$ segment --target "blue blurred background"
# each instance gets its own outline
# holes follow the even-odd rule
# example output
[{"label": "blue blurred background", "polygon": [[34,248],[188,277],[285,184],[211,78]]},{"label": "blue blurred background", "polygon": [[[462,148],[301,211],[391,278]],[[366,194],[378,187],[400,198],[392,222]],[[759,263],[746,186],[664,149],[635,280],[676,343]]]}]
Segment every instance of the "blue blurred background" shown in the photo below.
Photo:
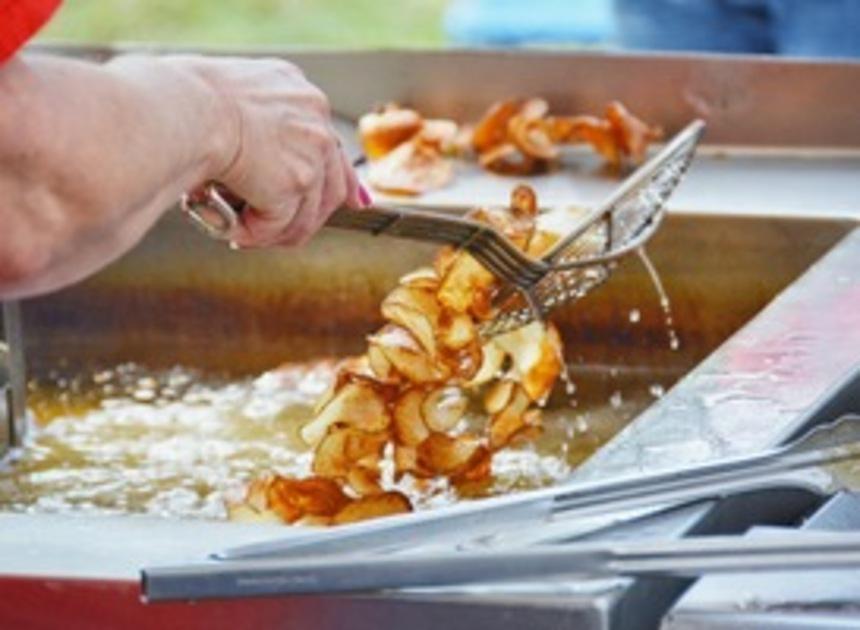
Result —
[{"label": "blue blurred background", "polygon": [[499,0],[454,0],[448,8],[445,17],[445,31],[454,43],[470,45],[517,45],[541,43],[546,44],[616,45],[627,49],[650,50],[680,50],[731,53],[759,53],[810,56],[852,57],[860,55],[860,0]]},{"label": "blue blurred background", "polygon": [[330,48],[480,46],[561,46],[577,48],[621,48],[639,50],[680,50],[731,53],[760,53],[820,57],[860,57],[860,0],[220,0],[67,0],[42,37],[46,39],[100,43],[138,41],[213,46],[309,46]]}]

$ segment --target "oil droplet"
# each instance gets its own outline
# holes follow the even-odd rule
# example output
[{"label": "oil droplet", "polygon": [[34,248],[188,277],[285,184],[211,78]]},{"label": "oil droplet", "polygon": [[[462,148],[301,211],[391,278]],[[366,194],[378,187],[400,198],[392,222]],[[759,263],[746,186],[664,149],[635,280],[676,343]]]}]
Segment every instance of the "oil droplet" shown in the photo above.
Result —
[{"label": "oil droplet", "polygon": [[637,309],[632,309],[629,313],[629,321],[632,323],[638,323],[641,318],[641,312]]},{"label": "oil droplet", "polygon": [[623,403],[623,397],[620,391],[616,390],[610,397],[609,401],[611,406],[615,409],[617,409],[621,407]]},{"label": "oil droplet", "polygon": [[649,389],[650,394],[655,398],[660,398],[664,395],[665,391],[663,386],[655,383],[650,386]]},{"label": "oil droplet", "polygon": [[672,351],[676,351],[680,349],[680,341],[675,328],[669,299],[664,286],[655,267],[646,252],[644,248],[641,247],[636,251],[645,268],[659,297],[659,303],[664,315],[664,322],[666,326],[669,340],[669,347]]}]

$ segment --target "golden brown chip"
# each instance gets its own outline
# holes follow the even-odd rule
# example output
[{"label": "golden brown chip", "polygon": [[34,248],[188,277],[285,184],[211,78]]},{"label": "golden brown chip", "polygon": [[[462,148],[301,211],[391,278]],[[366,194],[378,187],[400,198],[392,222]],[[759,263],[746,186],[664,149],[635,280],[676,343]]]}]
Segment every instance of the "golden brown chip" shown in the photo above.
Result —
[{"label": "golden brown chip", "polygon": [[353,463],[346,456],[345,450],[347,434],[341,430],[333,430],[323,437],[315,449],[312,465],[312,471],[317,475],[331,479],[344,479]]},{"label": "golden brown chip", "polygon": [[438,319],[438,332],[439,342],[446,348],[450,350],[459,350],[464,348],[470,344],[477,342],[479,338],[477,328],[472,318],[468,314],[447,309],[442,311]]},{"label": "golden brown chip", "polygon": [[365,496],[378,493],[382,491],[379,481],[380,479],[380,473],[378,469],[370,468],[363,466],[354,466],[349,469],[346,479],[346,483],[360,496]]},{"label": "golden brown chip", "polygon": [[400,285],[420,289],[429,290],[434,292],[438,289],[440,281],[436,271],[431,267],[423,267],[401,277],[399,281]]},{"label": "golden brown chip", "polygon": [[491,475],[492,453],[487,447],[481,445],[474,453],[465,467],[452,476],[452,482],[459,488],[466,484],[471,484],[489,479]]},{"label": "golden brown chip", "polygon": [[413,140],[402,144],[378,160],[371,162],[368,172],[368,182],[379,191],[395,195],[415,196],[447,186],[453,176],[453,164],[432,145]]},{"label": "golden brown chip", "polygon": [[[384,353],[377,345],[370,344],[367,351],[367,355],[371,369],[376,377],[385,381],[391,380],[396,374],[391,363],[389,362]],[[319,413],[319,408],[316,412]]]},{"label": "golden brown chip", "polygon": [[360,117],[358,125],[359,135],[366,155],[370,160],[375,160],[387,154],[417,134],[423,127],[422,117],[414,110],[401,108],[394,104],[390,104],[378,112],[373,112]]},{"label": "golden brown chip", "polygon": [[408,473],[417,478],[429,478],[434,476],[433,472],[420,465],[418,461],[417,451],[417,447],[411,446],[407,446],[400,444],[395,444],[394,451],[395,479],[399,480],[403,475]]},{"label": "golden brown chip", "polygon": [[497,281],[493,275],[468,253],[461,252],[447,270],[437,293],[437,298],[442,305],[458,313],[469,313],[480,319],[487,319],[492,313],[492,296],[497,286]]},{"label": "golden brown chip", "polygon": [[489,414],[496,414],[503,410],[509,403],[514,393],[515,388],[518,387],[514,381],[505,379],[497,381],[490,386],[484,396],[484,409]]},{"label": "golden brown chip", "polygon": [[560,156],[560,151],[550,136],[545,122],[539,119],[531,119],[523,115],[518,115],[511,119],[508,126],[510,140],[524,154],[534,159],[549,162],[556,160]]},{"label": "golden brown chip", "polygon": [[351,468],[357,465],[362,465],[375,471],[385,445],[388,440],[387,431],[371,433],[345,427],[335,427],[330,430],[320,442],[315,450],[312,469],[315,474],[329,479],[342,480],[347,478]]},{"label": "golden brown chip", "polygon": [[459,128],[455,122],[445,119],[426,119],[420,132],[421,142],[433,146],[443,155],[455,155],[459,152],[458,141]]},{"label": "golden brown chip", "polygon": [[417,446],[431,434],[423,418],[422,407],[427,394],[425,390],[420,388],[412,388],[403,393],[394,405],[393,414],[394,421],[393,426],[395,438],[398,444],[409,446]]},{"label": "golden brown chip", "polygon": [[517,100],[507,100],[496,103],[490,107],[475,127],[472,134],[472,143],[474,148],[479,154],[489,150],[506,141],[508,133],[508,123],[520,110],[521,103]]},{"label": "golden brown chip", "polygon": [[513,190],[511,194],[511,202],[510,206],[511,214],[516,218],[536,219],[538,212],[537,196],[531,187],[524,185],[518,185]]},{"label": "golden brown chip", "polygon": [[391,515],[412,512],[412,507],[407,497],[399,492],[390,491],[366,496],[352,502],[341,510],[333,519],[333,524],[339,525]]},{"label": "golden brown chip", "polygon": [[453,477],[470,469],[478,457],[482,456],[483,445],[477,437],[464,434],[456,437],[452,437],[442,433],[433,433],[417,447],[417,459],[419,466],[429,469],[438,474]]},{"label": "golden brown chip", "polygon": [[400,326],[409,331],[420,344],[425,352],[432,357],[437,354],[436,335],[433,323],[425,312],[396,303],[387,302],[382,304],[382,315],[387,321]]},{"label": "golden brown chip", "polygon": [[645,156],[649,143],[662,137],[662,130],[657,127],[651,127],[631,113],[619,101],[613,101],[607,105],[605,115],[614,132],[621,150],[636,164],[641,163]]},{"label": "golden brown chip", "polygon": [[267,499],[269,508],[276,513],[286,522],[293,522],[305,515],[324,516],[333,516],[346,506],[349,500],[343,492],[338,484],[329,479],[314,477],[303,479],[293,479],[277,476],[271,480],[267,490]]},{"label": "golden brown chip", "polygon": [[430,430],[438,432],[444,432],[453,429],[464,415],[468,404],[468,400],[460,388],[450,386],[436,389],[431,392],[424,398],[421,409],[425,423]]},{"label": "golden brown chip", "polygon": [[388,426],[390,419],[385,399],[380,390],[365,382],[347,382],[339,389],[314,419],[302,428],[300,434],[305,443],[311,446],[316,445],[323,437],[331,426],[337,424],[349,425],[367,431],[380,431]]},{"label": "golden brown chip", "polygon": [[612,166],[617,166],[621,163],[622,151],[612,125],[609,121],[592,116],[573,116],[571,117],[557,117],[549,119],[550,134],[556,142],[573,143],[586,142]]},{"label": "golden brown chip", "polygon": [[541,173],[547,171],[547,162],[533,157],[523,152],[513,142],[507,142],[491,148],[479,154],[478,160],[480,165],[484,168],[499,174],[523,176]]},{"label": "golden brown chip", "polygon": [[482,346],[482,361],[478,371],[466,385],[468,387],[473,388],[484,384],[495,378],[497,378],[503,367],[506,356],[505,352],[491,340]]},{"label": "golden brown chip", "polygon": [[445,365],[435,362],[410,332],[402,327],[392,324],[388,324],[376,334],[368,337],[370,344],[376,345],[397,372],[410,382],[417,384],[439,382],[445,380],[450,374]]},{"label": "golden brown chip", "polygon": [[512,379],[521,383],[531,400],[542,403],[549,395],[561,371],[562,365],[560,336],[552,324],[535,321],[527,325],[495,337],[494,341],[512,360]]},{"label": "golden brown chip", "polygon": [[539,416],[530,415],[526,416],[528,407],[531,401],[523,388],[513,383],[510,394],[503,407],[492,416],[490,423],[489,445],[492,450],[497,450],[506,446],[519,433],[528,426],[528,422],[539,422]]}]

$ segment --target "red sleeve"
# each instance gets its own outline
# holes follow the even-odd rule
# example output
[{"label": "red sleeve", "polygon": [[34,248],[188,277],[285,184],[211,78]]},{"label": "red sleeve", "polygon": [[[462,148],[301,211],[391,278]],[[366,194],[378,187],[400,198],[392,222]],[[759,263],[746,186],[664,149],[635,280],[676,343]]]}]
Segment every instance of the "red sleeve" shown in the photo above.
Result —
[{"label": "red sleeve", "polygon": [[49,19],[59,5],[62,0],[0,0],[0,64],[9,58],[31,38]]}]

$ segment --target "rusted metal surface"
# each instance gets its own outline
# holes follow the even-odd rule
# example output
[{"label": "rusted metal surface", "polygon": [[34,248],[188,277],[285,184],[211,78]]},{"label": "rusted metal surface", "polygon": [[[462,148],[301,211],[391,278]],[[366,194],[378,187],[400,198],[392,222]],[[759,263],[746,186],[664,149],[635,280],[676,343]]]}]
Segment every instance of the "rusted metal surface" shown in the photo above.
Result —
[{"label": "rusted metal surface", "polygon": [[[86,283],[25,304],[29,355],[36,371],[64,362],[79,363],[133,361],[156,366],[182,364],[237,373],[260,371],[283,362],[360,352],[366,335],[381,323],[377,305],[400,275],[431,260],[433,249],[402,241],[328,231],[305,249],[235,253],[199,235],[172,214],[132,254]],[[648,250],[666,285],[681,345],[680,352],[671,351],[658,298],[641,263],[635,257],[624,262],[606,287],[554,316],[566,341],[571,363],[644,366],[678,372],[690,368],[738,328],[843,235],[850,224],[844,221],[671,216]],[[637,323],[629,320],[633,310],[640,314]]]}]

